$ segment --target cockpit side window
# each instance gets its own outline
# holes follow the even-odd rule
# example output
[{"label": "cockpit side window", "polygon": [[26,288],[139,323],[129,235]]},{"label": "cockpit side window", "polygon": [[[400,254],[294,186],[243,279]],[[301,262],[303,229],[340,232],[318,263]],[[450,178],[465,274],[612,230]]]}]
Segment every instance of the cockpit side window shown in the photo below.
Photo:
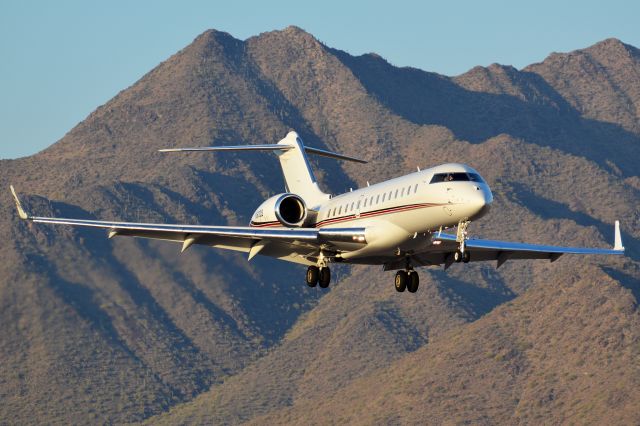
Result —
[{"label": "cockpit side window", "polygon": [[484,182],[478,174],[474,173],[456,172],[450,173],[442,173],[434,174],[430,182],[430,184],[438,183],[442,182],[459,181],[465,181]]},{"label": "cockpit side window", "polygon": [[475,173],[468,173],[469,176],[471,181],[482,183],[484,183],[484,181],[481,176]]}]

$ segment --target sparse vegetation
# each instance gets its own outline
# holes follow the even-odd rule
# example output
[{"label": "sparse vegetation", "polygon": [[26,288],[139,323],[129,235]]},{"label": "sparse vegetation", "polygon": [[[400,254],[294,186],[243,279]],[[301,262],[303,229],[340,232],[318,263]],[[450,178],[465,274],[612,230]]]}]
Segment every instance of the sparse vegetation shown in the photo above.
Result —
[{"label": "sparse vegetation", "polygon": [[493,265],[453,266],[448,272],[424,267],[418,297],[396,294],[388,276],[374,267],[341,267],[339,283],[326,292],[305,287],[301,268],[259,257],[247,263],[244,256],[197,246],[180,256],[178,244],[118,238],[107,240],[101,232],[29,225],[18,221],[8,191],[0,192],[0,423],[85,423],[216,424],[337,423],[484,424],[545,423],[638,424],[640,369],[639,280],[640,196],[637,166],[640,155],[640,53],[614,39],[568,54],[556,54],[523,70],[494,65],[451,78],[414,69],[393,67],[377,55],[355,57],[325,46],[300,29],[293,27],[241,41],[221,32],[209,31],[98,109],[50,148],[30,158],[0,161],[0,189],[14,183],[35,213],[115,219],[202,223],[245,223],[264,196],[284,190],[276,160],[260,155],[161,155],[159,147],[275,142],[293,127],[311,144],[370,159],[364,167],[318,159],[320,182],[335,193],[444,161],[466,162],[477,168],[495,189],[492,214],[471,228],[476,235],[534,242],[603,246],[611,243],[613,220],[621,219],[627,259],[563,258],[554,263],[509,261],[496,272]]}]

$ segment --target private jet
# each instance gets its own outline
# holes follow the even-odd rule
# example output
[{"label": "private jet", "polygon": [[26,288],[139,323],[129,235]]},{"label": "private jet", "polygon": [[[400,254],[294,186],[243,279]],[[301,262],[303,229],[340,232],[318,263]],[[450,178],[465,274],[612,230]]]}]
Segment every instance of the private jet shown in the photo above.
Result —
[{"label": "private jet", "polygon": [[[445,270],[454,263],[496,261],[498,268],[507,261],[519,259],[546,259],[552,262],[564,254],[624,255],[618,220],[614,227],[614,247],[610,249],[540,245],[472,238],[468,234],[469,224],[485,216],[489,210],[493,199],[489,186],[476,170],[464,164],[452,163],[437,166],[334,196],[321,190],[310,167],[307,154],[365,163],[360,159],[304,145],[299,135],[292,131],[276,144],[164,149],[160,152],[271,151],[278,156],[286,185],[286,192],[270,197],[255,210],[248,226],[223,226],[119,222],[32,216],[26,211],[12,185],[11,189],[20,219],[36,223],[78,226],[105,229],[109,238],[117,236],[130,236],[172,241],[182,243],[182,253],[194,244],[245,252],[250,260],[258,254],[308,266],[305,281],[311,287],[327,288],[331,280],[330,264],[336,263],[382,265],[385,271],[396,270],[394,283],[396,291],[416,293],[419,286],[419,276],[414,267],[444,265]],[[455,233],[442,232],[455,227]]]}]

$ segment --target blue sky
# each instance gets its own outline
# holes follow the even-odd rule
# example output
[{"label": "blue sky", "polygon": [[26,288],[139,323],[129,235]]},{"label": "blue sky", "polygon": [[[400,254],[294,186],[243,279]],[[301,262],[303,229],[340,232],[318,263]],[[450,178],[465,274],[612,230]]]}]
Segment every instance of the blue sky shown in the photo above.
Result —
[{"label": "blue sky", "polygon": [[240,39],[293,24],[303,28],[328,45],[356,54],[376,52],[397,66],[412,66],[449,75],[457,75],[476,65],[488,65],[495,62],[522,67],[542,60],[552,51],[568,51],[588,46],[607,37],[615,37],[640,48],[640,2],[612,0],[605,1],[499,1],[495,0],[443,2],[419,1],[343,1],[325,0],[321,2],[287,1],[129,1],[1,1],[0,9],[0,158],[13,158],[33,154],[55,142],[96,108],[130,85],[163,60],[192,41],[198,34],[210,28],[226,31]]}]

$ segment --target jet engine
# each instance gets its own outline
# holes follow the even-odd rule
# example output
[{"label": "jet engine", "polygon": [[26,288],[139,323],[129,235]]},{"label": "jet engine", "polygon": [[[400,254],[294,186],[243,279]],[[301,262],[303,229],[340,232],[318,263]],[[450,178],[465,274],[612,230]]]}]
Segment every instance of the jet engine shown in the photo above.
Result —
[{"label": "jet engine", "polygon": [[251,219],[251,226],[258,227],[278,226],[293,227],[298,227],[302,226],[307,218],[307,210],[305,202],[300,196],[289,193],[284,193],[273,196],[262,203],[254,213]]}]

